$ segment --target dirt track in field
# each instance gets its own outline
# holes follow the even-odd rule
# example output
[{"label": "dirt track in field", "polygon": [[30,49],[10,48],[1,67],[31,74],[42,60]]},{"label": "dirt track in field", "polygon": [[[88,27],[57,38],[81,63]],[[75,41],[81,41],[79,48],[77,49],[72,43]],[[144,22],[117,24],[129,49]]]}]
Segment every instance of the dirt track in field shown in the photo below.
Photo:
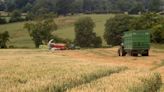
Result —
[{"label": "dirt track in field", "polygon": [[92,49],[84,50],[64,51],[59,51],[53,52],[53,54],[58,55],[64,56],[68,56],[72,58],[76,58],[77,59],[85,62],[87,61],[91,61],[101,63],[108,63],[120,65],[125,65],[131,68],[148,69],[153,71],[157,71],[161,73],[163,80],[164,83],[164,63],[162,66],[161,63],[164,62],[164,50],[155,49],[151,49],[150,52],[150,56],[148,57],[141,57],[143,56],[134,57],[128,56],[128,55],[124,57],[119,57],[117,54],[117,47],[114,48],[104,49]]},{"label": "dirt track in field", "polygon": [[123,64],[127,64],[134,67],[134,65],[137,69],[137,67],[142,68],[142,67],[146,68],[150,68],[159,63],[163,60],[164,60],[164,52],[158,52],[158,50],[154,50],[154,49],[150,51],[150,56],[148,57],[140,57],[142,56],[135,57],[127,56],[123,57],[119,57],[117,54],[117,48],[113,48],[109,49],[95,49],[87,50],[83,50],[77,51],[79,50],[73,51],[58,51],[53,53],[57,55],[67,56],[81,60],[86,61],[102,62],[106,63]]}]

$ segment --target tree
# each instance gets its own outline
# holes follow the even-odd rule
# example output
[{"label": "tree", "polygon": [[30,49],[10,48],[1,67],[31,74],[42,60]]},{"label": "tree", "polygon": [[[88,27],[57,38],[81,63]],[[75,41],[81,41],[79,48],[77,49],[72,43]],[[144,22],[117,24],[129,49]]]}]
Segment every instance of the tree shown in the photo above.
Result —
[{"label": "tree", "polygon": [[17,9],[24,8],[24,7],[28,2],[28,0],[14,0],[14,1],[16,8]]},{"label": "tree", "polygon": [[0,33],[0,48],[7,48],[6,42],[7,43],[9,40],[9,36],[10,38],[8,31],[4,31],[6,32]]},{"label": "tree", "polygon": [[95,48],[103,47],[102,46],[102,41],[101,37],[96,37],[94,36],[93,40],[93,44]]},{"label": "tree", "polygon": [[74,8],[72,8],[74,0],[57,0],[56,6],[57,10],[57,14],[62,15],[66,15],[72,11],[70,10]]},{"label": "tree", "polygon": [[163,5],[162,0],[0,0],[0,9],[12,12],[14,10],[18,9],[24,12],[32,12],[36,14],[37,17],[38,15],[39,14],[46,13],[50,12],[57,13],[60,15],[66,15],[70,13],[77,13],[81,12],[88,13],[106,13],[110,12],[115,13],[125,12],[136,13],[141,11],[144,12],[150,11],[153,12],[158,12]]},{"label": "tree", "polygon": [[5,9],[3,10],[10,12],[14,11],[12,10],[18,10],[16,9],[20,10],[23,10],[25,8],[23,7],[27,7],[25,6],[29,3],[33,5],[35,4],[33,3],[37,0],[2,0],[0,1],[4,2],[5,6]]},{"label": "tree", "polygon": [[14,10],[11,15],[11,17],[9,21],[10,22],[17,22],[25,20],[21,17],[21,12],[17,10]]},{"label": "tree", "polygon": [[26,23],[24,27],[28,30],[29,33],[32,38],[33,42],[34,41],[36,48],[39,48],[39,44],[40,45],[44,44],[42,43],[47,44],[49,40],[50,40],[52,36],[52,32],[55,30],[57,30],[57,26],[53,20],[54,19],[49,19],[41,21],[40,21],[36,23]]},{"label": "tree", "polygon": [[55,8],[54,7],[56,6],[52,1],[56,2],[56,0],[36,0],[35,5],[34,5],[32,10],[33,14],[35,14],[37,16],[41,16],[50,12],[55,11]]},{"label": "tree", "polygon": [[130,10],[129,11],[130,14],[138,14],[140,12],[144,12],[145,10],[143,9],[145,9],[143,4],[141,2],[137,2],[136,0],[136,2],[134,1],[132,6]]},{"label": "tree", "polygon": [[5,9],[5,5],[3,1],[0,1],[0,11],[4,11]]},{"label": "tree", "polygon": [[147,30],[151,32],[151,40],[156,43],[164,43],[164,25],[163,27],[164,23],[164,18],[161,16],[155,13],[147,13],[145,14],[144,14],[140,16],[136,17],[132,16],[131,17],[127,15],[116,15],[115,17],[108,20],[107,21],[105,25],[105,28],[104,37],[107,43],[107,44],[112,45],[119,45],[122,41],[122,37],[124,32],[132,30]]},{"label": "tree", "polygon": [[0,16],[0,24],[6,24],[7,22],[5,18],[1,18]]},{"label": "tree", "polygon": [[83,9],[83,0],[73,0],[75,1],[71,3],[73,4],[70,6],[70,13],[74,14],[75,13],[81,13]]},{"label": "tree", "polygon": [[28,21],[29,20],[33,20],[35,17],[36,16],[32,13],[28,12],[26,16],[26,20]]},{"label": "tree", "polygon": [[25,7],[21,10],[23,10],[23,12],[28,12],[32,11],[32,7],[33,7],[31,3],[27,3]]},{"label": "tree", "polygon": [[159,12],[160,10],[161,5],[162,1],[160,0],[149,0],[148,5],[148,10],[152,12]]},{"label": "tree", "polygon": [[127,15],[117,15],[113,18],[108,19],[105,25],[104,39],[105,39],[108,45],[115,45],[113,46],[117,45],[121,45],[120,44],[122,41],[122,36],[124,32],[129,31],[130,25],[129,25],[132,19],[133,18]]},{"label": "tree", "polygon": [[139,30],[151,29],[153,26],[154,25],[158,24],[159,21],[160,23],[161,18],[158,14],[154,13],[145,13],[143,14],[139,17],[134,18],[134,19],[131,23],[131,28],[136,30],[140,29]]},{"label": "tree", "polygon": [[164,24],[160,24],[155,26],[152,28],[152,38],[153,42],[158,43],[164,43],[164,30],[163,32],[164,28]]},{"label": "tree", "polygon": [[6,7],[5,6],[5,11],[11,12],[16,9],[15,1],[13,0],[4,0],[5,5]]},{"label": "tree", "polygon": [[93,32],[94,26],[95,28],[95,23],[93,21],[90,17],[83,17],[85,18],[80,18],[75,24],[75,43],[81,47],[95,47],[99,46],[97,47],[101,46],[101,38],[96,36],[96,33]]}]

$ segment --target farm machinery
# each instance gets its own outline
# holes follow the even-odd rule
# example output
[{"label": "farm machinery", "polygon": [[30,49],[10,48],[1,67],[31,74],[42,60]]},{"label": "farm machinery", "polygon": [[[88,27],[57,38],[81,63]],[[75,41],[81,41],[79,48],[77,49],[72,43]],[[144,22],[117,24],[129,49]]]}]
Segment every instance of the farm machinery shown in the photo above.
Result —
[{"label": "farm machinery", "polygon": [[52,38],[48,43],[48,46],[49,50],[79,50],[80,48],[80,47],[73,44],[69,44],[59,43],[54,43]]},{"label": "farm machinery", "polygon": [[54,43],[52,38],[48,43],[48,46],[49,50],[53,50],[51,49],[56,50],[66,50],[66,44],[60,43]]},{"label": "farm machinery", "polygon": [[138,56],[138,54],[141,54],[143,56],[149,56],[150,44],[150,33],[148,31],[138,30],[137,31],[133,31],[125,32],[123,37],[123,41],[118,51],[119,56],[126,56],[126,54],[128,54],[132,56]]}]

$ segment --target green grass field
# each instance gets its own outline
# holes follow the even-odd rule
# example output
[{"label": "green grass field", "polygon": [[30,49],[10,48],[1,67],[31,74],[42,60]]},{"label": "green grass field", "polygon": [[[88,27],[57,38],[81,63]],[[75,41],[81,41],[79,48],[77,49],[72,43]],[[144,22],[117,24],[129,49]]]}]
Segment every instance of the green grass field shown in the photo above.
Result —
[{"label": "green grass field", "polygon": [[23,28],[25,23],[27,22],[21,22],[19,23],[14,23],[2,25],[0,25],[0,32],[7,31],[9,32],[10,36],[10,38],[9,45],[13,45],[15,47],[34,47],[33,41],[31,39],[27,31]]},{"label": "green grass field", "polygon": [[[87,15],[80,14],[80,15],[69,16],[65,17],[60,17],[55,19],[56,22],[58,26],[58,30],[53,32],[53,34],[58,36],[62,38],[66,38],[72,40],[74,39],[74,24],[75,22],[78,18],[87,16],[91,17],[94,21],[96,25],[95,30],[95,31],[97,34],[97,35],[102,37],[102,40],[103,38],[104,29],[104,25],[106,21],[106,20],[114,16],[115,15],[107,14],[103,14],[95,15],[97,14]],[[29,36],[28,32],[23,28],[23,27],[26,22],[21,22],[17,23],[14,23],[2,25],[0,25],[0,32],[7,31],[9,31],[11,39],[10,37],[10,40],[9,45],[13,45],[14,47],[29,48],[34,48],[34,44],[30,37]],[[103,44],[105,45],[105,41],[103,39]]]}]

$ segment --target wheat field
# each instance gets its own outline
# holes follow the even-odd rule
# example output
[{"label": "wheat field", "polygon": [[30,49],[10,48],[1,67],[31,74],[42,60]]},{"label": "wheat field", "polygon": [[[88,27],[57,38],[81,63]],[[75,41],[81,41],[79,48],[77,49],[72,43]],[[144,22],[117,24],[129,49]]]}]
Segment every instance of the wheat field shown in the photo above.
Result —
[{"label": "wheat field", "polygon": [[[58,51],[53,53],[46,50],[36,49],[11,49],[7,50],[0,50],[0,92],[154,92],[158,90],[161,85],[161,78],[160,74],[156,72],[152,72],[148,70],[142,70],[132,69],[128,67],[128,65],[117,64],[97,62],[94,62],[94,60],[83,60],[79,58],[74,58],[66,55],[67,51]],[[71,53],[78,57],[78,52],[77,54],[76,52]]]}]

